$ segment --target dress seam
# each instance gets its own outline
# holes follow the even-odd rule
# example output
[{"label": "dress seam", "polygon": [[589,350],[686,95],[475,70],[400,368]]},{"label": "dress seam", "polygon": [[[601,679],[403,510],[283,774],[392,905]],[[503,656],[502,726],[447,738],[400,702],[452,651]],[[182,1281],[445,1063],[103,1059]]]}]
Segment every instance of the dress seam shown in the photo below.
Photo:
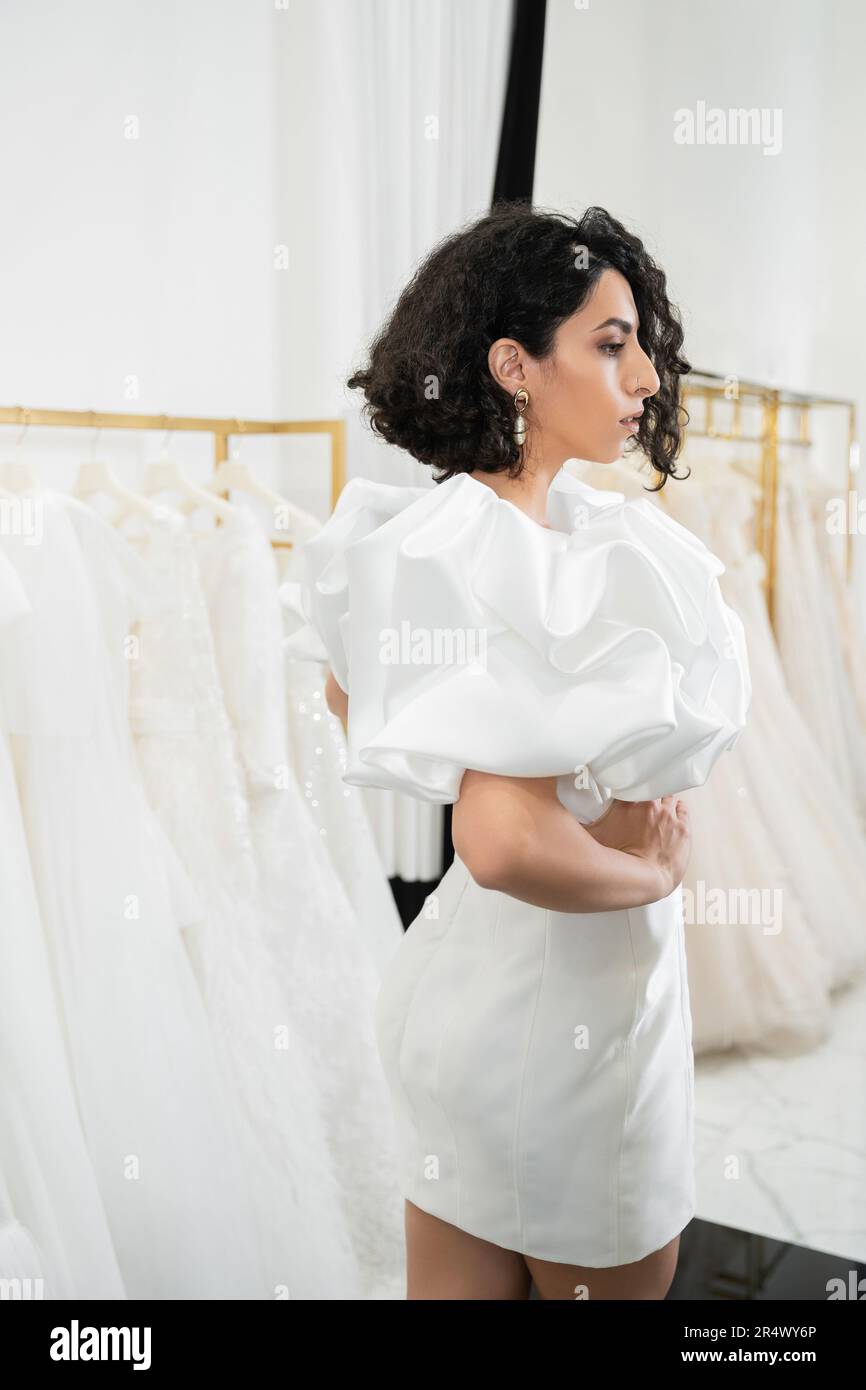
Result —
[{"label": "dress seam", "polygon": [[521,1073],[520,1089],[516,1111],[512,1153],[512,1166],[520,1245],[521,1250],[526,1247],[523,1213],[520,1195],[520,1184],[523,1178],[525,1155],[522,1148],[522,1124],[527,1072],[536,1018],[549,955],[551,920],[551,911],[545,908],[544,924],[545,934],[543,955],[529,1029],[527,1036]]},{"label": "dress seam", "polygon": [[[434,1087],[434,1099],[445,1121],[451,1138],[454,1157],[457,1206],[455,1224],[460,1228],[462,1221],[463,1193],[460,1165],[460,1153],[457,1139],[446,1108],[441,1099],[441,1064],[443,1052],[456,1005],[454,1004],[449,1015],[448,1023],[442,1030],[437,1051]],[[451,926],[456,917],[470,881],[471,874],[467,880],[455,906]]]},{"label": "dress seam", "polygon": [[626,1133],[632,1096],[632,1075],[630,1063],[631,1046],[638,1013],[637,965],[634,947],[633,926],[630,909],[626,908],[625,912],[633,969],[632,975],[634,996],[632,1020],[623,1044],[626,1086],[619,1150],[615,1171],[616,1177],[616,1190],[614,1206],[614,1262],[618,1264],[621,1260],[621,1240],[622,1218],[621,1208],[622,1188],[622,1172]]},{"label": "dress seam", "polygon": [[[414,1001],[423,981],[427,975],[431,964],[438,954],[450,933],[452,926],[468,888],[471,876],[467,872],[467,877],[455,903],[447,929],[442,935],[434,950],[427,961],[424,969],[416,981],[406,1008],[397,1054],[397,1072],[404,1095],[408,1101],[412,1116],[415,1133],[419,1133],[418,1117],[415,1105],[410,1091],[406,1084],[404,1072],[404,1045],[411,1017]],[[413,1178],[413,1190],[418,1180],[418,1173]],[[438,1060],[437,1062],[437,1088],[438,1086]]]},{"label": "dress seam", "polygon": [[676,930],[677,961],[680,999],[681,1026],[685,1057],[686,1109],[686,1121],[690,1131],[693,1124],[693,1048],[690,1039],[691,1026],[690,1013],[690,1005],[687,1000],[688,988],[687,958],[685,947],[684,925],[680,894],[680,904],[677,909]]}]

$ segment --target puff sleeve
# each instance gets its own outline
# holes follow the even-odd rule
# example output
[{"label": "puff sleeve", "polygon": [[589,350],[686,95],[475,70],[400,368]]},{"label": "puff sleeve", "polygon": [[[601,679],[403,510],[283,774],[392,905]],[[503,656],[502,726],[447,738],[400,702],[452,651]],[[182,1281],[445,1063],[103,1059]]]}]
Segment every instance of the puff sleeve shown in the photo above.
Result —
[{"label": "puff sleeve", "polygon": [[283,644],[286,657],[297,660],[309,660],[329,665],[343,691],[348,692],[348,645],[349,597],[344,555],[349,547],[378,528],[407,505],[429,494],[430,489],[387,485],[356,477],[346,484],[329,519],[316,535],[306,541],[301,550],[303,577],[299,580],[285,580],[280,587],[280,598],[285,611],[285,626],[291,629]]},{"label": "puff sleeve", "polygon": [[432,802],[455,802],[467,767],[514,777],[585,775],[595,799],[647,800],[704,784],[719,754],[733,746],[745,724],[752,693],[741,619],[724,603],[718,582],[725,566],[701,541],[649,500],[600,491],[569,476],[555,502],[567,520],[564,530],[547,531],[484,484],[462,473],[433,489],[386,489],[372,506],[368,483],[347,498],[337,527],[327,524],[315,541],[303,603],[341,686],[351,689],[345,782],[400,790]]}]

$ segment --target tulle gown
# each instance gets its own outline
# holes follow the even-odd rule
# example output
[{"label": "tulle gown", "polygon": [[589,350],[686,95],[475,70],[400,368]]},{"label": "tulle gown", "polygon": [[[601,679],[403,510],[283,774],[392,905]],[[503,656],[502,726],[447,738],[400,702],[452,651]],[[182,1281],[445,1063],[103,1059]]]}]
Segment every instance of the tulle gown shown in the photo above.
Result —
[{"label": "tulle gown", "polygon": [[[681,485],[670,483],[669,511],[703,538],[728,566],[720,582],[725,599],[744,618],[754,691],[750,721],[730,759],[724,761],[710,785],[689,791],[685,798],[691,810],[693,850],[683,883],[694,904],[706,903],[686,925],[686,943],[697,1052],[739,1045],[782,1052],[815,1045],[830,1032],[830,967],[803,909],[783,826],[766,815],[767,801],[787,795],[784,761],[768,765],[763,725],[768,712],[763,681],[764,641],[739,605],[740,592],[732,593],[732,580],[741,565],[746,585],[760,585],[760,560],[745,543],[753,504],[746,479],[731,480],[726,489],[714,476],[714,487],[690,479]],[[722,889],[716,901],[706,890]]]},{"label": "tulle gown", "polygon": [[[396,1175],[396,1141],[385,1080],[376,1048],[373,1019],[381,977],[372,950],[298,784],[289,750],[282,617],[273,552],[257,522],[240,507],[236,516],[195,545],[209,610],[219,672],[232,725],[237,734],[259,883],[261,910],[305,1056],[310,1058],[344,1217],[359,1261],[364,1295],[373,1299],[405,1296],[404,1215]],[[403,939],[393,899],[378,929],[380,940],[388,930]]]},{"label": "tulle gown", "polygon": [[[34,494],[44,518],[41,544],[10,534],[1,542],[25,589],[33,613],[5,629],[2,700],[29,856],[81,1121],[126,1292],[131,1299],[254,1297],[261,1289],[234,1135],[226,1119],[227,1098],[214,1061],[210,1028],[178,933],[176,884],[135,772],[125,703],[117,698],[127,679],[124,640],[133,617],[156,599],[140,567],[124,562],[112,529],[73,499],[49,492]],[[59,1133],[45,1182],[61,1181],[63,1164],[71,1165],[67,1188],[56,1188],[58,1206],[73,1198],[76,1171],[82,1205],[57,1218],[75,1249],[64,1278],[90,1284],[91,1296],[118,1296],[95,1196],[81,1176],[83,1155]],[[62,1263],[63,1230],[42,1249],[47,1266]],[[71,1124],[68,1104],[56,1116],[68,1136]],[[63,1084],[60,1069],[52,1080],[56,1092]],[[29,1073],[38,1087],[37,1056]],[[35,1166],[25,1176],[38,1182]]]},{"label": "tulle gown", "polygon": [[[98,1185],[77,1110],[59,1008],[45,945],[6,731],[6,709],[0,704],[0,818],[3,827],[0,884],[0,1201],[0,1278],[41,1279],[40,1297],[47,1299],[124,1299],[125,1294]],[[29,625],[30,606],[12,563],[0,550],[0,672],[11,673],[7,623],[22,620]],[[0,701],[5,691],[6,678],[0,676]]]},{"label": "tulle gown", "polygon": [[[749,721],[735,749],[716,769],[711,783],[684,794],[692,813],[692,850],[684,881],[686,905],[706,902],[706,921],[686,921],[686,941],[696,1053],[736,1044],[784,1051],[814,1044],[828,1032],[830,990],[857,976],[866,957],[866,938],[857,904],[865,888],[866,847],[851,817],[827,813],[846,802],[785,686],[763,596],[763,558],[753,550],[754,497],[748,480],[716,459],[703,468],[692,455],[681,462],[694,470],[686,481],[670,480],[653,500],[697,534],[727,565],[720,582],[723,595],[745,625],[754,692]],[[626,464],[608,470],[581,462],[578,475],[615,489],[640,491],[653,477]],[[720,886],[725,894],[720,920],[705,893]],[[749,925],[737,925],[738,904],[750,896]]]},{"label": "tulle gown", "polygon": [[827,499],[838,497],[838,489],[825,485],[818,488],[814,506],[821,523],[816,532],[819,542],[823,547],[824,570],[834,600],[842,650],[855,706],[860,735],[866,738],[866,636],[858,614],[856,601],[846,573],[846,553],[847,541],[827,525],[828,512]]},{"label": "tulle gown", "polygon": [[[284,665],[290,747],[293,767],[332,864],[347,893],[380,972],[386,968],[402,938],[403,929],[361,791],[341,781],[346,765],[346,739],[340,720],[328,710],[324,692],[326,669],[321,660],[290,659]],[[288,639],[305,621],[300,605],[301,570],[298,548],[283,553],[280,592],[285,635]]]},{"label": "tulle gown", "polygon": [[858,816],[861,828],[866,831],[866,732],[860,723],[843,648],[843,641],[832,585],[824,566],[817,526],[824,523],[815,513],[808,479],[784,475],[780,476],[777,527],[777,597],[775,623],[778,645],[787,685],[846,797],[850,812]]},{"label": "tulle gown", "polygon": [[47,1278],[40,1251],[28,1229],[12,1215],[11,1205],[4,1193],[5,1183],[0,1172],[0,1279],[17,1282],[13,1287],[21,1298],[48,1298],[53,1296],[47,1291],[50,1282]]},{"label": "tulle gown", "polygon": [[[866,965],[866,928],[861,907],[866,897],[866,838],[860,829],[856,811],[836,779],[834,770],[788,691],[764,600],[762,560],[746,557],[746,563],[736,562],[745,526],[732,504],[714,508],[714,532],[721,555],[730,565],[721,582],[728,599],[743,614],[758,673],[759,715],[751,727],[744,751],[756,768],[755,791],[765,822],[771,826],[818,947],[828,962],[830,987],[834,989],[858,978]],[[791,600],[779,590],[776,612]],[[743,493],[733,488],[732,499],[742,499]]]},{"label": "tulle gown", "polygon": [[[310,1057],[297,982],[273,949],[274,936],[263,899],[255,833],[236,736],[229,719],[194,547],[209,543],[192,537],[183,516],[165,507],[160,522],[126,522],[123,527],[152,572],[171,588],[176,600],[173,607],[140,623],[141,656],[133,668],[131,719],[148,797],[192,879],[202,903],[201,919],[186,926],[183,934],[208,1010],[220,1063],[240,1114],[245,1164],[253,1185],[259,1242],[270,1288],[292,1298],[348,1299],[361,1296],[362,1285],[321,1112],[320,1063]],[[293,921],[292,903],[304,901],[309,869],[294,832],[273,845],[288,896],[281,905],[281,920],[288,933]],[[274,784],[279,756],[259,773]]]}]

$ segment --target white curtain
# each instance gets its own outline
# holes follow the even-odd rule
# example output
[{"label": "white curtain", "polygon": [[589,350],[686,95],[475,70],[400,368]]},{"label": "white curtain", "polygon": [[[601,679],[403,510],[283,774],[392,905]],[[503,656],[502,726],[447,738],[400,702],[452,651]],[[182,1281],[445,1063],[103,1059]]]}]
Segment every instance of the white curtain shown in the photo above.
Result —
[{"label": "white curtain", "polygon": [[[328,319],[334,326],[334,386],[339,390],[353,367],[364,360],[365,349],[415,267],[439,238],[490,209],[504,100],[512,18],[512,0],[318,0],[303,16],[319,30],[316,48],[328,58],[316,87],[328,114],[310,113],[308,135],[326,142],[331,178],[318,193],[328,212],[320,229],[329,247]],[[441,873],[442,808],[391,792],[363,789],[387,875],[428,881]],[[348,415],[348,473],[395,484],[432,485],[430,469],[374,437],[360,415],[361,395],[343,391],[337,408]]]}]

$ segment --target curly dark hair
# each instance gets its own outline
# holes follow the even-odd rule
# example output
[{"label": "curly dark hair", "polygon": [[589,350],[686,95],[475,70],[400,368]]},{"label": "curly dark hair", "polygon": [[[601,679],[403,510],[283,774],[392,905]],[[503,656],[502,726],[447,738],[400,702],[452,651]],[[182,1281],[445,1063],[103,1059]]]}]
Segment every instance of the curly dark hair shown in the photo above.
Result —
[{"label": "curly dark hair", "polygon": [[[368,365],[349,376],[346,386],[364,391],[364,412],[374,432],[440,472],[435,482],[469,471],[506,472],[516,478],[523,469],[522,454],[513,437],[513,398],[492,377],[487,361],[490,344],[500,337],[513,337],[536,359],[550,358],[558,326],[583,305],[604,269],[617,268],[629,282],[640,320],[638,342],[651,359],[660,382],[659,390],[647,400],[634,443],[660,474],[658,491],[674,471],[688,417],[680,401],[679,377],[692,369],[680,352],[684,334],[678,312],[666,296],[666,277],[639,239],[601,207],[590,206],[579,219],[514,200],[497,203],[490,213],[440,240],[415,271],[371,345]],[[587,247],[587,268],[576,266],[576,251]]]}]

